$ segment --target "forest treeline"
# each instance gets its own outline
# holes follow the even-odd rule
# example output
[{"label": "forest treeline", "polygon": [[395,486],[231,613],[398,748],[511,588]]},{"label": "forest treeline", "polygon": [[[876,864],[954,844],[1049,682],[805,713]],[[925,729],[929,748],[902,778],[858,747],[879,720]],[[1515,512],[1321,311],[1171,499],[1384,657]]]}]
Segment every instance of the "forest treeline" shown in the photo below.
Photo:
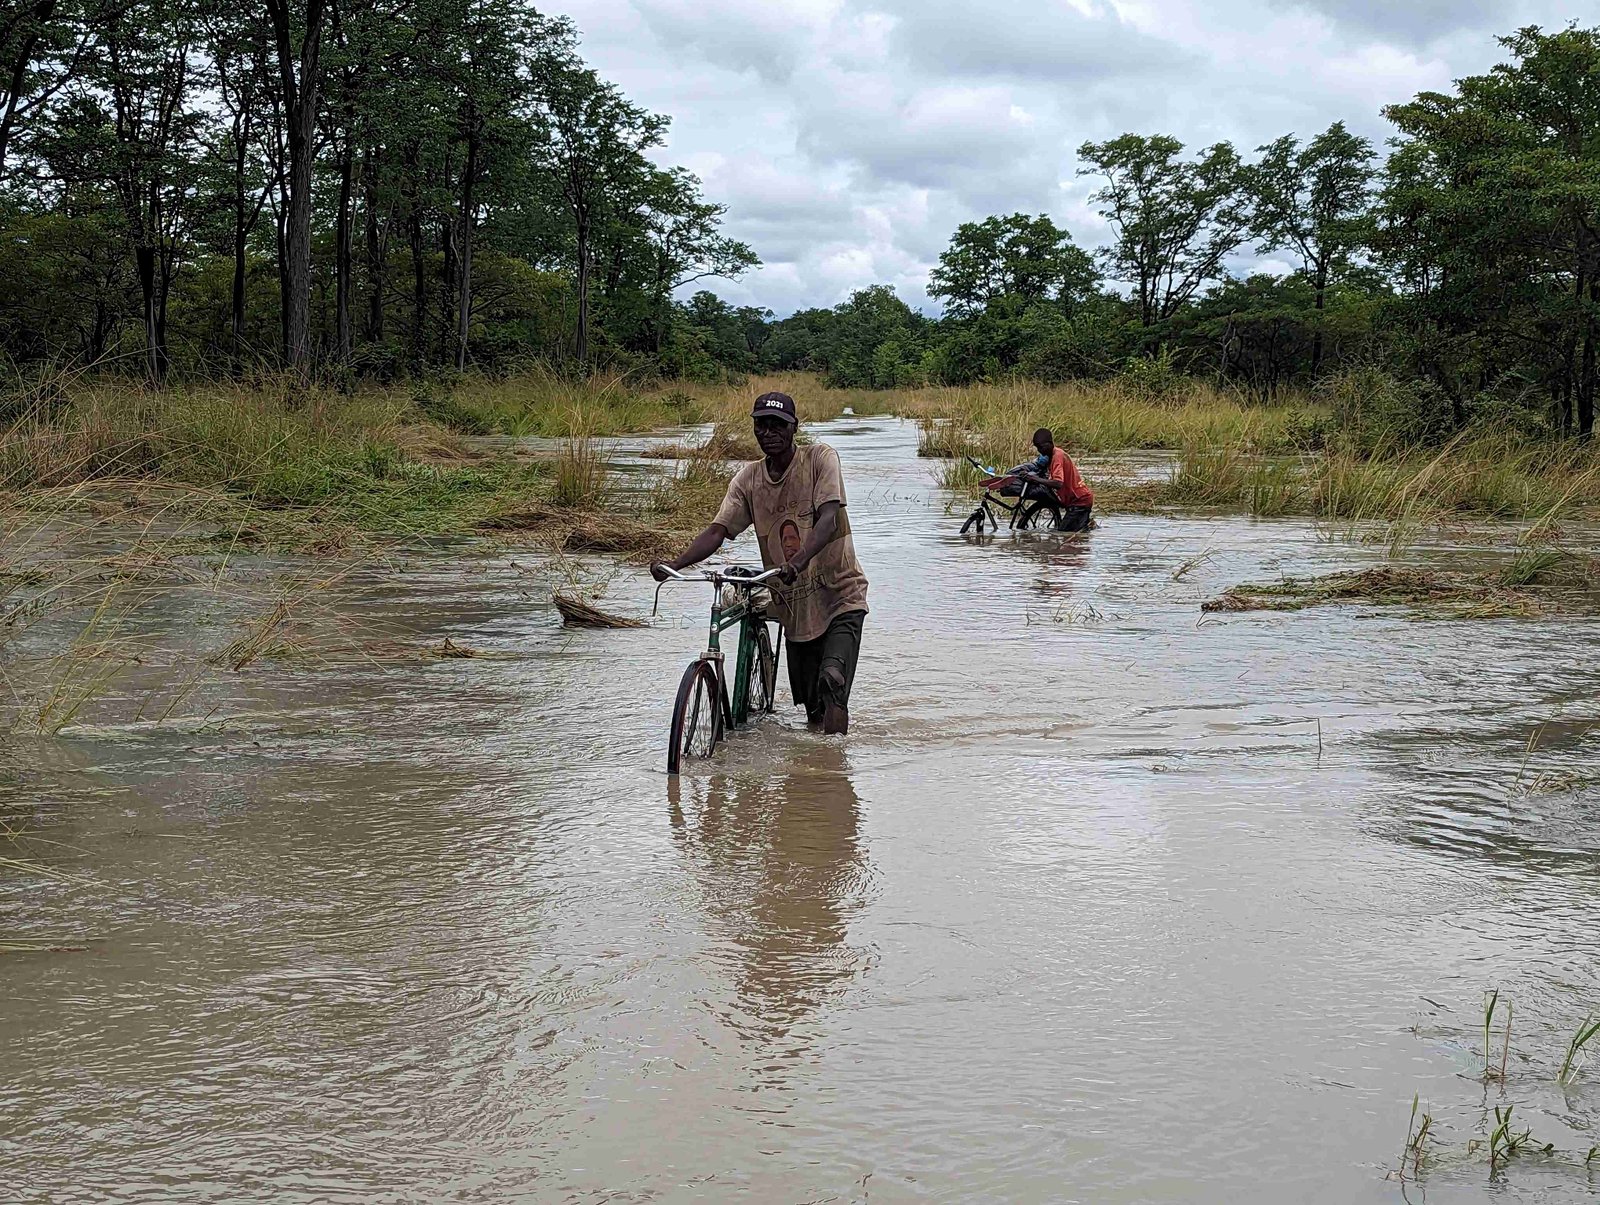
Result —
[{"label": "forest treeline", "polygon": [[613,356],[660,357],[679,325],[672,292],[697,278],[737,275],[757,261],[751,249],[720,233],[723,208],[707,200],[693,174],[654,162],[669,121],[634,104],[583,62],[571,22],[541,15],[520,0],[266,0],[262,7],[204,0],[8,0],[0,27],[0,340],[14,362],[114,363],[162,381],[172,370],[210,375],[268,364],[385,376],[435,365],[503,367],[533,359],[580,366]]},{"label": "forest treeline", "polygon": [[[837,308],[807,310],[782,319],[700,293],[685,312],[721,363],[765,369],[816,368],[835,384],[866,387],[967,383],[1016,375],[1049,382],[1120,375],[1157,394],[1185,372],[1220,379],[1261,397],[1357,371],[1382,375],[1384,388],[1370,390],[1376,426],[1407,442],[1427,441],[1481,419],[1586,435],[1593,427],[1600,323],[1600,30],[1571,28],[1550,35],[1530,27],[1502,40],[1508,62],[1445,93],[1424,93],[1383,110],[1397,132],[1385,154],[1339,122],[1308,140],[1286,135],[1244,156],[1225,141],[1191,154],[1174,138],[1131,134],[1078,148],[1080,172],[1099,184],[1092,198],[1113,234],[1108,246],[1091,255],[1046,216],[998,216],[960,226],[932,274],[929,292],[944,303],[944,317],[929,320],[882,285],[861,290]],[[1290,268],[1237,277],[1226,266],[1251,250]]]},{"label": "forest treeline", "polygon": [[[1403,435],[1425,440],[1483,418],[1585,436],[1593,427],[1600,341],[1600,29],[1522,30],[1504,39],[1503,65],[1383,110],[1397,132],[1384,149],[1337,123],[1314,137],[1287,136],[1243,154],[1226,142],[1191,151],[1171,137],[1132,134],[1077,149],[1111,241],[1091,252],[1048,217],[1016,213],[961,225],[930,278],[943,315],[932,319],[880,284],[836,306],[781,317],[684,288],[698,278],[734,278],[758,262],[753,249],[721,233],[723,212],[689,172],[656,164],[668,121],[637,106],[583,62],[572,25],[513,0],[268,0],[258,12],[190,0],[15,0],[0,24],[0,345],[13,363],[107,364],[159,380],[174,372],[217,376],[271,364],[378,379],[445,366],[503,371],[538,362],[580,373],[598,364],[690,377],[809,368],[835,385],[880,388],[1026,377],[1046,381],[1120,376],[1157,393],[1185,374],[1210,376],[1262,397],[1362,370],[1384,374]],[[1287,269],[1237,277],[1228,268],[1250,253]]]}]

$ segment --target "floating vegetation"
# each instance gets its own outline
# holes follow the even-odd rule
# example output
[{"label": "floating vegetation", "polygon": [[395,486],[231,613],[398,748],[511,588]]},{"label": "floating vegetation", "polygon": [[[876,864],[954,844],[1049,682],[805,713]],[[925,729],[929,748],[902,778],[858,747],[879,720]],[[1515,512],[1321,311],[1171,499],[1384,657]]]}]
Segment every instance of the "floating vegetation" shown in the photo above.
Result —
[{"label": "floating vegetation", "polygon": [[612,614],[597,607],[593,603],[558,590],[552,597],[552,601],[566,625],[602,629],[634,629],[648,626],[644,621]]},{"label": "floating vegetation", "polygon": [[1485,618],[1529,617],[1558,613],[1591,613],[1600,605],[1600,598],[1587,588],[1589,564],[1585,558],[1581,589],[1570,577],[1533,579],[1518,585],[1507,584],[1505,573],[1472,574],[1401,566],[1385,566],[1305,578],[1287,578],[1277,583],[1244,583],[1200,604],[1204,612],[1296,611],[1315,606],[1349,603],[1408,608],[1422,617]]},{"label": "floating vegetation", "polygon": [[1196,569],[1212,560],[1215,554],[1213,550],[1208,549],[1183,561],[1171,574],[1171,581],[1179,582]]}]

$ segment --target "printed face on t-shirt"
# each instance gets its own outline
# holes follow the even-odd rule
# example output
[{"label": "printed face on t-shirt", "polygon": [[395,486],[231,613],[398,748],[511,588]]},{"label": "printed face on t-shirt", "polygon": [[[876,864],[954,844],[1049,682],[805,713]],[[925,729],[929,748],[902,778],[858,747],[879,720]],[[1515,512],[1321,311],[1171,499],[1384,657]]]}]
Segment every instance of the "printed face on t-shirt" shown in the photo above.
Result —
[{"label": "printed face on t-shirt", "polygon": [[780,527],[779,534],[780,544],[786,561],[793,560],[799,553],[802,547],[802,538],[797,524],[792,520],[785,520]]}]

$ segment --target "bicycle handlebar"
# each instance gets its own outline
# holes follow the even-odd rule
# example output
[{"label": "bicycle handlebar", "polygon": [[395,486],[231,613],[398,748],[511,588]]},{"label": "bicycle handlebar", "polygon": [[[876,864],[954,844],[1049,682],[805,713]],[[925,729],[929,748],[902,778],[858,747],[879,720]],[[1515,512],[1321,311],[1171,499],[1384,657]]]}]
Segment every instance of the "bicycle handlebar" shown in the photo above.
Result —
[{"label": "bicycle handlebar", "polygon": [[730,570],[741,569],[741,566],[728,566],[721,570],[711,569],[701,570],[698,575],[685,574],[662,564],[661,568],[673,579],[685,582],[722,582],[754,585],[765,581],[781,573],[781,567],[766,570],[758,574],[734,573]]},{"label": "bicycle handlebar", "polygon": [[[744,568],[736,565],[726,567],[722,570],[710,569],[701,570],[698,575],[685,574],[663,564],[661,568],[669,575],[669,579],[684,582],[700,581],[716,585],[731,583],[749,587],[759,584],[781,573],[781,567],[766,570],[758,574],[733,573],[729,571]],[[664,581],[658,583],[652,612],[653,616],[658,612],[661,588],[668,582]]]}]

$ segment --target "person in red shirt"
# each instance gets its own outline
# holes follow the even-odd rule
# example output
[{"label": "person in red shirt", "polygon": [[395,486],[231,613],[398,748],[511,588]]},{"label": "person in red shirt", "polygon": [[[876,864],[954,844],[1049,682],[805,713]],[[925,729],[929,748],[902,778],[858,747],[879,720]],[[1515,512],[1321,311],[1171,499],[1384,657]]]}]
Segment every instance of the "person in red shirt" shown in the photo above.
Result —
[{"label": "person in red shirt", "polygon": [[1052,432],[1046,428],[1040,428],[1034,433],[1032,441],[1038,455],[1034,462],[1013,469],[1011,473],[1019,479],[1019,484],[1008,485],[1001,490],[1002,495],[1055,501],[1061,513],[1061,530],[1078,531],[1086,529],[1089,525],[1094,496],[1069,456],[1054,444]]}]

